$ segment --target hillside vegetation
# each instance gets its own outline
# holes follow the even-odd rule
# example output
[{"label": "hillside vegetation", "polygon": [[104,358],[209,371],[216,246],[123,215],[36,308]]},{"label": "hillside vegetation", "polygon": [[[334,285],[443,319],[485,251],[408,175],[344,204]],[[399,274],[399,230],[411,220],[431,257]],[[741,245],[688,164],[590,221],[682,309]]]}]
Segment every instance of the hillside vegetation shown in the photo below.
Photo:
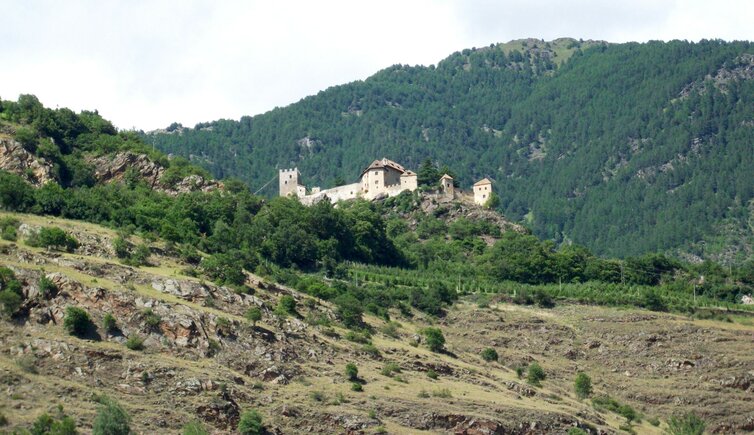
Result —
[{"label": "hillside vegetation", "polygon": [[597,257],[584,246],[543,241],[491,209],[437,195],[431,185],[381,201],[322,202],[307,208],[294,198],[255,197],[240,180],[214,181],[191,163],[150,150],[137,135],[90,126],[110,124],[94,113],[44,109],[34,97],[24,95],[17,102],[0,101],[0,307],[0,431],[65,434],[84,433],[252,433],[386,433],[526,433],[632,431],[654,434],[678,424],[734,433],[751,428],[752,307],[740,302],[754,287],[754,263],[725,267],[710,261],[693,265],[657,253],[618,259]]},{"label": "hillside vegetation", "polygon": [[[396,65],[376,73],[368,79],[330,88],[295,104],[253,117],[202,123],[190,129],[177,124],[148,135],[160,150],[189,158],[219,177],[237,176],[256,190],[276,175],[278,168],[298,166],[312,184],[333,185],[340,176],[351,181],[371,159],[386,156],[414,169],[427,157],[452,167],[464,187],[484,176],[491,177],[502,200],[500,210],[515,221],[525,220],[536,235],[559,242],[573,240],[598,254],[622,257],[660,251],[697,261],[701,258],[738,263],[752,257],[754,192],[750,174],[754,173],[754,106],[754,49],[749,42],[702,41],[697,44],[683,41],[615,44],[565,39],[554,41],[524,40],[461,51],[429,67]],[[261,193],[276,195],[272,187]]]}]

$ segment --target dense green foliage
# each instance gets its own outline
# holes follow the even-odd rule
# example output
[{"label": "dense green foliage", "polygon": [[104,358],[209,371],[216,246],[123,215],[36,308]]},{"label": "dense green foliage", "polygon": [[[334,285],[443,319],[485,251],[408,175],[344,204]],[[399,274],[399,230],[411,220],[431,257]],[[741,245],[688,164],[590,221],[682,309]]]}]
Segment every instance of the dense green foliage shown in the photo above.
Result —
[{"label": "dense green foliage", "polygon": [[22,284],[17,280],[13,271],[6,267],[0,267],[0,305],[2,305],[2,314],[7,317],[14,315],[20,307],[23,301],[22,290]]},{"label": "dense green foliage", "polygon": [[265,432],[262,423],[262,416],[257,411],[252,409],[243,412],[239,420],[237,429],[240,435],[260,435]]},{"label": "dense green foliage", "polygon": [[579,399],[584,399],[590,396],[593,392],[591,378],[586,374],[582,372],[579,372],[576,377],[574,383],[574,387],[576,394]]},{"label": "dense green foliage", "polygon": [[[166,241],[165,252],[178,256],[191,265],[186,273],[199,273],[244,293],[245,269],[334,303],[339,320],[348,328],[365,328],[362,318],[364,311],[389,320],[391,307],[411,316],[411,307],[437,317],[464,292],[492,292],[512,295],[515,302],[549,307],[564,298],[602,304],[637,305],[657,310],[689,310],[696,306],[737,302],[743,294],[750,293],[754,282],[754,263],[727,268],[708,262],[692,267],[660,254],[648,254],[621,261],[601,258],[580,245],[542,241],[530,234],[504,232],[493,222],[466,218],[446,219],[460,205],[442,204],[429,213],[422,211],[419,192],[405,193],[381,202],[352,201],[335,207],[326,201],[309,208],[290,198],[263,199],[252,194],[238,182],[228,181],[226,191],[196,192],[172,196],[159,192],[137,178],[125,182],[63,188],[52,182],[36,190],[18,176],[0,172],[0,204],[5,210],[44,213],[117,227],[120,235],[112,243],[117,256],[135,266],[146,264],[151,251],[146,242],[135,245],[129,241],[134,232],[146,241],[160,237]],[[61,229],[43,228],[32,242],[72,249],[75,245]],[[4,312],[12,314],[22,305],[20,286],[15,292],[0,291]],[[19,221],[9,216],[0,222],[3,233],[14,237]],[[425,161],[423,172],[453,173],[450,169]],[[295,300],[282,300],[278,313],[295,314]],[[74,155],[85,147],[80,138],[71,140],[69,149]],[[143,145],[138,138],[131,138],[137,151]],[[498,240],[489,247],[483,238]],[[27,116],[15,111],[16,121]],[[135,337],[134,348],[142,347]],[[187,167],[185,161],[175,167]],[[697,298],[690,302],[695,289]],[[157,152],[153,158],[164,159]]]},{"label": "dense green foliage", "polygon": [[127,412],[123,409],[121,405],[108,397],[100,397],[99,400],[100,403],[93,423],[92,432],[93,435],[128,435],[131,433],[130,424],[131,419]]},{"label": "dense green foliage", "polygon": [[499,356],[498,355],[497,351],[493,348],[485,348],[480,354],[483,359],[488,362],[497,361]]},{"label": "dense green foliage", "polygon": [[427,327],[421,331],[424,337],[427,346],[431,351],[436,352],[440,352],[444,350],[445,340],[444,336],[442,332],[439,328],[431,327]]},{"label": "dense green foliage", "polygon": [[546,375],[542,367],[536,362],[535,362],[528,366],[527,375],[526,379],[528,383],[532,385],[539,386],[541,385],[541,381],[545,379]]},{"label": "dense green foliage", "polygon": [[64,327],[69,334],[79,336],[85,335],[93,325],[90,316],[84,309],[74,306],[70,306],[66,308],[64,320]]},{"label": "dense green foliage", "polygon": [[[365,80],[334,87],[292,105],[238,121],[221,120],[163,134],[149,135],[160,150],[192,157],[218,177],[239,176],[256,190],[276,176],[277,168],[298,166],[311,184],[330,186],[338,176],[352,181],[371,159],[387,156],[416,171],[427,157],[453,166],[463,187],[484,176],[494,179],[502,210],[513,219],[528,219],[535,235],[557,241],[574,240],[600,254],[620,257],[679,248],[698,254],[716,253],[733,244],[739,248],[754,239],[747,223],[754,191],[750,178],[754,170],[752,118],[754,114],[754,80],[746,79],[754,50],[749,42],[703,41],[696,43],[682,41],[615,44],[590,44],[564,40],[558,42],[528,41],[522,51],[512,51],[506,46],[493,46],[456,52],[433,67],[394,65]],[[732,79],[722,82],[714,80],[720,68]],[[566,47],[574,54],[565,60],[562,53]],[[264,192],[274,196],[275,182]]]}]

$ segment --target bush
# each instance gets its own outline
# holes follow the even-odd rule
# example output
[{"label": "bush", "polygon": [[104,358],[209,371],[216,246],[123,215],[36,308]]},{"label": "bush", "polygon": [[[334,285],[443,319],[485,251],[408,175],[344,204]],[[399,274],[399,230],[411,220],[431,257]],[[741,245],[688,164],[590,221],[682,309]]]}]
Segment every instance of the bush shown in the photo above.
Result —
[{"label": "bush", "polygon": [[368,354],[373,357],[378,357],[380,356],[380,352],[378,348],[372,344],[366,344],[361,347],[361,351]]},{"label": "bush", "polygon": [[441,352],[444,348],[445,343],[445,339],[442,332],[439,328],[428,327],[423,330],[422,333],[425,337],[426,344],[431,351],[436,352]]},{"label": "bush", "polygon": [[39,281],[38,285],[39,285],[40,292],[45,298],[49,297],[53,294],[58,290],[56,285],[48,278],[46,276],[42,276]]},{"label": "bush", "polygon": [[392,321],[388,322],[380,328],[380,332],[385,335],[392,338],[399,338],[399,334],[398,329],[400,325],[397,322]]},{"label": "bush", "polygon": [[389,362],[382,368],[381,373],[384,376],[391,377],[394,373],[398,373],[402,372],[400,366],[396,363],[392,362]]},{"label": "bush", "polygon": [[356,382],[352,382],[351,386],[351,390],[357,392],[361,392],[363,391],[363,387],[360,383]]},{"label": "bush", "polygon": [[99,399],[100,405],[94,420],[92,430],[92,435],[128,435],[131,433],[130,424],[130,417],[122,407],[115,401],[106,396]]},{"label": "bush", "polygon": [[70,417],[62,413],[62,408],[57,420],[46,413],[41,415],[35,420],[29,433],[32,435],[76,435],[77,433],[75,421]]},{"label": "bush", "polygon": [[481,356],[485,361],[489,362],[498,360],[498,354],[494,348],[486,348],[481,352]]},{"label": "bush", "polygon": [[262,318],[262,314],[261,310],[257,307],[252,307],[247,310],[244,315],[247,320],[251,322],[252,322],[253,326],[256,326],[256,323]]},{"label": "bush", "polygon": [[145,322],[150,328],[154,328],[158,327],[161,322],[161,317],[155,313],[153,311],[151,308],[147,308],[142,311],[142,316]]},{"label": "bush", "polygon": [[71,252],[76,249],[79,245],[78,241],[60,228],[56,227],[42,227],[37,233],[33,233],[27,240],[27,244],[36,247],[44,247],[50,249],[63,249],[69,252]]},{"label": "bush", "polygon": [[10,317],[14,315],[18,310],[21,306],[23,302],[22,296],[15,292],[9,289],[5,289],[0,292],[0,304],[2,304],[2,312],[5,316]]},{"label": "bush", "polygon": [[532,385],[537,386],[541,386],[541,381],[545,379],[546,375],[542,367],[538,363],[534,362],[529,367],[527,373],[527,382]]},{"label": "bush", "polygon": [[579,372],[575,379],[574,386],[576,394],[579,399],[584,399],[592,395],[592,385],[590,377],[583,372]]},{"label": "bush", "polygon": [[247,410],[242,413],[237,428],[240,435],[260,435],[264,433],[264,429],[262,423],[262,416],[255,410]]},{"label": "bush", "polygon": [[296,311],[296,301],[292,296],[288,295],[283,295],[280,299],[275,309],[275,313],[282,316],[293,315],[297,314]]},{"label": "bush", "polygon": [[426,373],[429,378],[434,380],[438,379],[438,375],[436,371],[432,369],[428,369]]},{"label": "bush", "polygon": [[182,435],[208,435],[209,433],[202,423],[198,420],[194,420],[184,425],[182,431]]},{"label": "bush", "polygon": [[139,351],[144,349],[144,339],[141,337],[135,335],[128,338],[125,344],[128,349],[136,351]]},{"label": "bush", "polygon": [[668,422],[668,427],[667,432],[672,435],[703,435],[706,425],[704,421],[692,412],[680,417],[672,416]]},{"label": "bush", "polygon": [[104,329],[108,334],[116,329],[116,320],[114,316],[110,313],[106,313],[104,317],[103,318],[102,325]]},{"label": "bush", "polygon": [[567,431],[567,435],[587,435],[587,431],[586,433],[583,429],[577,428],[570,428],[568,432]]},{"label": "bush", "polygon": [[371,341],[368,332],[364,332],[348,331],[345,336],[345,339],[352,342],[362,344],[369,344]]},{"label": "bush", "polygon": [[345,373],[349,380],[354,381],[358,379],[358,369],[356,365],[352,363],[348,363],[345,368]]},{"label": "bush", "polygon": [[64,321],[64,327],[69,334],[77,336],[82,336],[88,332],[92,325],[91,319],[88,313],[84,310],[78,307],[69,306],[66,310]]},{"label": "bush", "polygon": [[626,404],[624,404],[619,407],[618,412],[620,415],[627,419],[628,423],[636,419],[637,418],[637,414],[635,410],[630,406]]}]

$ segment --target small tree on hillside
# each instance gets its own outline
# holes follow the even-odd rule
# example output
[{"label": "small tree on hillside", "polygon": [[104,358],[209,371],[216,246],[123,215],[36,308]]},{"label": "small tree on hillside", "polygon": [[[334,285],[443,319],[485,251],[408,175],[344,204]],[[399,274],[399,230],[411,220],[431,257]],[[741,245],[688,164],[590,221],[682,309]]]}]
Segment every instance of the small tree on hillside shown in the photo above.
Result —
[{"label": "small tree on hillside", "polygon": [[69,306],[66,310],[64,321],[64,327],[69,334],[79,336],[86,334],[92,324],[89,314],[84,310],[78,307]]},{"label": "small tree on hillside", "polygon": [[101,397],[100,404],[93,424],[92,431],[92,435],[128,435],[131,433],[130,426],[130,417],[124,409],[116,402],[108,397]]},{"label": "small tree on hillside", "polygon": [[264,433],[264,429],[262,423],[262,416],[255,410],[248,410],[243,412],[240,418],[237,428],[240,435],[260,435]]},{"label": "small tree on hillside", "polygon": [[441,352],[444,348],[445,343],[445,339],[442,332],[439,328],[429,327],[423,330],[422,332],[425,337],[426,344],[431,351],[436,352]]},{"label": "small tree on hillside", "polygon": [[546,375],[542,367],[538,363],[534,362],[529,366],[527,374],[527,382],[532,385],[537,386],[541,386],[541,381],[545,379]]},{"label": "small tree on hillside", "polygon": [[582,372],[579,372],[576,377],[574,385],[576,394],[579,399],[584,399],[590,396],[593,393],[591,380],[589,376]]},{"label": "small tree on hillside", "polygon": [[253,326],[256,327],[256,323],[260,320],[261,320],[262,316],[261,310],[257,307],[252,307],[247,310],[245,314],[245,318],[249,321],[252,322]]},{"label": "small tree on hillside", "polygon": [[358,378],[358,369],[356,365],[352,363],[348,363],[345,368],[345,373],[349,380],[352,381],[356,381]]}]

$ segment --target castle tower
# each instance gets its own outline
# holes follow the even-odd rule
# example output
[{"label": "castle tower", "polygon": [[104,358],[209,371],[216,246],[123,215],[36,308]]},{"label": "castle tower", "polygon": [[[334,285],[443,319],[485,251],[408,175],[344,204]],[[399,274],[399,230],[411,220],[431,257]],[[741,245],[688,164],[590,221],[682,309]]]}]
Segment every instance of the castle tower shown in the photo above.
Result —
[{"label": "castle tower", "polygon": [[487,177],[473,184],[474,202],[479,205],[484,205],[489,199],[492,192],[492,183]]},{"label": "castle tower", "polygon": [[440,183],[441,189],[446,196],[453,198],[454,196],[454,185],[453,178],[447,174],[445,174],[440,178]]},{"label": "castle tower", "polygon": [[300,196],[300,191],[299,186],[303,187],[300,183],[300,174],[297,168],[291,169],[283,169],[279,170],[279,192],[280,196]]}]

